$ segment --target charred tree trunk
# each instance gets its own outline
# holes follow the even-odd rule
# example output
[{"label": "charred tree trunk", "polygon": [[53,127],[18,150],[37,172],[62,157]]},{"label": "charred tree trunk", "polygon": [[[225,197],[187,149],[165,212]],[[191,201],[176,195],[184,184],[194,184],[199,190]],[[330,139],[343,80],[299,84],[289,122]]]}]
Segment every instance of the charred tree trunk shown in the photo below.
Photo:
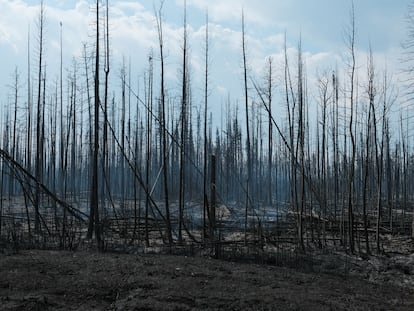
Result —
[{"label": "charred tree trunk", "polygon": [[41,149],[42,145],[41,137],[42,123],[42,96],[41,98],[42,90],[43,68],[43,54],[44,32],[45,13],[44,9],[43,0],[42,0],[40,5],[39,26],[39,42],[38,79],[37,109],[36,132],[36,156],[35,169],[36,185],[34,202],[35,216],[35,231],[38,233],[40,230],[40,187],[39,185],[42,181],[42,159],[43,149]]},{"label": "charred tree trunk", "polygon": [[185,202],[185,193],[186,163],[185,159],[186,153],[187,125],[187,107],[188,103],[187,92],[187,38],[186,3],[184,0],[184,13],[183,54],[182,80],[181,109],[181,126],[180,159],[179,186],[179,214],[178,235],[178,239],[180,244],[182,241],[182,231],[184,226],[183,222]]},{"label": "charred tree trunk", "polygon": [[92,170],[90,193],[90,211],[89,215],[88,238],[92,238],[93,233],[95,233],[95,237],[99,248],[101,248],[101,236],[99,216],[98,189],[98,165],[99,143],[99,108],[100,104],[99,93],[99,70],[100,66],[99,49],[99,0],[96,3],[96,35],[95,58],[94,94],[94,108],[93,147]]},{"label": "charred tree trunk", "polygon": [[162,156],[162,162],[164,189],[164,199],[166,224],[167,228],[167,237],[169,245],[172,246],[173,242],[170,215],[169,199],[168,182],[168,162],[167,129],[165,94],[164,64],[164,44],[163,40],[162,17],[162,10],[163,2],[162,0],[160,8],[157,14],[157,25],[159,45],[160,51],[161,73],[161,115]]},{"label": "charred tree trunk", "polygon": [[250,194],[251,190],[252,176],[252,166],[251,151],[250,128],[249,109],[249,105],[247,77],[247,68],[246,49],[245,34],[245,30],[244,11],[242,14],[242,43],[243,61],[244,83],[245,110],[246,118],[246,135],[247,139],[246,142],[247,164],[247,169],[246,192],[245,213],[244,236],[244,242],[247,243],[247,236],[248,216],[249,208],[251,208],[250,203],[251,198]]},{"label": "charred tree trunk", "polygon": [[356,68],[355,45],[355,16],[354,7],[352,3],[350,26],[348,37],[348,46],[350,54],[351,60],[349,65],[350,69],[349,76],[350,74],[350,107],[349,124],[348,129],[351,141],[351,155],[349,172],[348,189],[348,235],[350,250],[353,254],[355,249],[354,242],[355,242],[354,235],[354,188],[355,168],[356,150],[356,146],[354,128],[354,116],[355,104],[354,100],[355,86],[355,72]]},{"label": "charred tree trunk", "polygon": [[209,51],[209,34],[208,29],[209,23],[208,18],[208,14],[206,14],[206,22],[205,45],[205,68],[204,103],[204,136],[203,140],[204,144],[203,155],[203,236],[205,239],[206,233],[206,214],[209,209],[208,205],[207,190],[207,142],[208,144],[207,137],[207,126],[208,104],[208,73]]}]

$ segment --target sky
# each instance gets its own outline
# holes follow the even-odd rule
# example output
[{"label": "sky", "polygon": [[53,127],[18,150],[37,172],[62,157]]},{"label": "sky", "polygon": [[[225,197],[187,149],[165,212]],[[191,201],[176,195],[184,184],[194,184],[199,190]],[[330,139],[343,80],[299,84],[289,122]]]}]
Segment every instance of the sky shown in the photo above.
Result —
[{"label": "sky", "polygon": [[[311,89],[320,74],[338,67],[345,68],[347,53],[345,41],[346,30],[350,23],[351,0],[263,0],[259,1],[245,0],[187,0],[187,22],[189,27],[190,71],[195,106],[201,105],[203,90],[205,26],[207,10],[209,19],[210,65],[209,71],[211,112],[219,117],[224,103],[230,98],[231,103],[240,104],[243,100],[241,33],[241,16],[243,10],[245,17],[247,57],[249,73],[255,80],[262,81],[266,67],[266,59],[271,55],[275,63],[275,88],[282,90],[277,77],[282,75],[283,50],[285,34],[287,47],[293,63],[300,38]],[[123,62],[131,64],[131,78],[137,89],[148,67],[148,56],[152,50],[158,61],[158,45],[154,10],[160,6],[160,0],[109,0],[110,12],[111,86],[119,89],[120,68]],[[407,35],[406,18],[409,0],[354,0],[356,27],[356,47],[360,71],[366,67],[366,53],[371,45],[378,70],[386,68],[393,76],[396,84],[400,87],[398,75],[401,70],[402,44]],[[10,100],[12,79],[16,67],[20,75],[21,99],[23,103],[27,84],[27,54],[29,37],[30,44],[32,72],[36,67],[36,59],[39,5],[39,0],[0,0],[0,101],[3,113]],[[93,0],[44,0],[46,8],[45,47],[46,66],[49,82],[58,78],[60,47],[60,22],[62,26],[65,72],[69,72],[74,60],[80,61],[83,43],[93,43]],[[167,86],[172,97],[179,95],[184,0],[165,0],[163,8],[163,18],[166,56]],[[159,62],[155,62],[154,67],[159,66]]]}]

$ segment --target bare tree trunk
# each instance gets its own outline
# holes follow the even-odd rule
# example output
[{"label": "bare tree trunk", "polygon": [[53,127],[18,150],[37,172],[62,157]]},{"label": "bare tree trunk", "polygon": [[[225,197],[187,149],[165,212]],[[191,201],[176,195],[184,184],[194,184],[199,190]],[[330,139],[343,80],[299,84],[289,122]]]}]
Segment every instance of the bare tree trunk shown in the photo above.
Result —
[{"label": "bare tree trunk", "polygon": [[[126,126],[125,127],[126,119],[126,72],[125,61],[124,59],[121,71],[121,114],[120,119],[121,125],[120,123],[121,129],[121,148],[126,152],[125,140]],[[123,206],[125,198],[124,199],[125,193],[125,162],[123,157],[121,156],[119,161],[120,169],[121,188],[120,190],[121,206]]]},{"label": "bare tree trunk", "polygon": [[147,104],[148,107],[147,112],[147,136],[146,149],[147,153],[146,160],[146,186],[147,190],[146,192],[145,213],[145,242],[148,247],[149,245],[149,230],[148,226],[149,226],[148,220],[149,214],[149,209],[150,197],[149,199],[150,191],[150,179],[151,157],[152,151],[151,147],[152,131],[152,120],[153,98],[153,56],[154,55],[150,54],[149,59],[149,70]]},{"label": "bare tree trunk", "polygon": [[[284,143],[288,146],[289,152],[289,182],[290,186],[289,193],[290,205],[293,210],[299,215],[298,207],[297,192],[297,182],[296,161],[297,157],[294,155],[297,153],[294,142],[295,136],[294,132],[294,127],[296,108],[296,101],[294,97],[291,98],[289,95],[291,92],[291,82],[286,43],[286,36],[285,34],[284,47],[284,72],[286,104],[288,120],[289,143]],[[297,222],[297,227],[298,241],[299,239],[299,225],[298,218],[296,218]]]},{"label": "bare tree trunk", "polygon": [[209,219],[210,219],[209,223],[210,231],[210,238],[212,242],[215,242],[216,220],[216,156],[212,154],[211,159],[211,190],[210,188],[211,200],[210,198],[211,203]]},{"label": "bare tree trunk", "polygon": [[106,0],[106,10],[104,34],[104,54],[105,58],[104,63],[105,82],[104,97],[104,104],[103,108],[104,118],[103,130],[102,149],[102,172],[104,179],[102,186],[103,195],[102,196],[102,208],[105,215],[107,212],[107,200],[111,195],[110,191],[111,187],[111,175],[109,162],[108,133],[108,89],[110,69],[110,64],[109,59],[110,59],[109,36],[109,9],[108,0]]},{"label": "bare tree trunk", "polygon": [[[30,28],[28,34],[27,67],[28,65],[27,80],[28,87],[27,100],[27,128],[26,161],[26,166],[28,171],[31,172],[32,168],[31,167],[32,137],[32,124],[31,124],[33,104],[32,97],[31,81],[30,50]],[[27,196],[26,191],[24,195],[25,197],[25,202],[27,219],[27,223],[28,227],[29,237],[31,237],[31,226],[28,207],[27,203]],[[1,187],[3,187],[3,183],[2,181]],[[3,177],[3,170],[2,172],[2,179]]]},{"label": "bare tree trunk", "polygon": [[43,0],[41,0],[40,8],[39,23],[39,43],[38,82],[37,107],[36,135],[36,152],[35,175],[37,180],[35,194],[34,204],[35,214],[35,231],[38,233],[40,230],[40,214],[39,210],[40,204],[40,189],[39,185],[42,181],[42,165],[41,158],[43,151],[41,148],[42,144],[41,139],[42,110],[42,101],[41,96],[42,92],[43,64],[43,48],[44,38],[43,34],[45,18],[45,13],[44,9]]},{"label": "bare tree trunk", "polygon": [[304,106],[304,93],[303,82],[304,84],[303,70],[302,53],[301,44],[300,42],[298,52],[298,101],[299,107],[298,132],[299,156],[299,161],[301,168],[301,181],[300,205],[298,217],[299,217],[298,236],[299,234],[299,245],[303,251],[305,250],[304,239],[303,240],[304,230],[304,226],[303,222],[304,218],[305,202],[306,198],[305,197],[305,174],[306,176],[305,167],[305,143]]},{"label": "bare tree trunk", "polygon": [[[41,132],[40,137],[40,150],[42,150],[41,155],[40,153],[41,173],[41,178],[43,181],[46,164],[45,166],[46,161],[45,146],[46,139],[45,138],[45,118],[46,96],[46,69],[43,75],[43,82],[42,89],[43,87],[42,95],[42,99],[41,124],[40,128]],[[49,231],[50,230],[46,227],[47,231]],[[40,212],[39,215],[40,217]],[[44,224],[44,219],[43,222]]]},{"label": "bare tree trunk", "polygon": [[182,240],[183,218],[185,203],[185,167],[186,163],[185,158],[186,150],[187,128],[187,107],[188,103],[187,92],[188,83],[187,78],[187,32],[186,9],[186,1],[184,1],[184,16],[183,51],[182,84],[181,111],[181,128],[180,159],[179,186],[179,220],[178,235],[178,239],[181,244]]},{"label": "bare tree trunk", "polygon": [[160,50],[161,72],[161,102],[162,118],[161,122],[162,138],[162,150],[164,185],[164,199],[165,209],[166,215],[167,237],[169,245],[172,246],[173,242],[172,235],[172,231],[170,217],[169,201],[168,182],[168,173],[167,142],[167,124],[166,120],[165,97],[165,90],[164,67],[163,30],[162,29],[162,14],[163,0],[159,9],[160,10],[156,13],[157,19],[157,25],[159,44]]},{"label": "bare tree trunk", "polygon": [[206,15],[206,22],[205,45],[205,77],[204,100],[204,149],[203,154],[204,158],[203,159],[203,236],[205,240],[206,234],[206,214],[209,209],[208,205],[207,190],[207,125],[208,103],[208,73],[209,51],[209,34],[208,30],[209,26],[208,13]]},{"label": "bare tree trunk", "polygon": [[[137,236],[138,242],[141,238],[140,231],[141,209],[140,210],[141,203],[137,202],[141,197],[141,188],[138,192],[138,182],[134,175],[133,180],[133,184],[134,206],[134,228],[133,237]],[[137,101],[136,107],[137,111],[136,115],[135,126],[134,135],[135,133],[134,145],[134,149],[135,155],[137,155],[139,151],[138,138],[138,113],[139,109],[138,105],[139,101]],[[146,202],[145,225],[145,235],[146,245],[149,246],[148,219],[148,215],[147,211],[149,206],[149,202]],[[139,163],[137,156],[135,156],[134,163],[134,167],[137,168]],[[149,188],[147,185],[146,201],[150,201],[149,192]],[[147,169],[148,171],[148,166]],[[148,186],[148,181],[147,184]]]},{"label": "bare tree trunk", "polygon": [[248,104],[249,100],[248,95],[247,72],[246,48],[245,35],[245,29],[244,12],[242,12],[242,44],[243,60],[244,82],[245,111],[246,117],[246,133],[247,139],[246,143],[247,161],[247,169],[246,192],[245,213],[244,236],[244,242],[247,243],[247,235],[248,217],[248,213],[250,205],[251,195],[250,197],[252,172],[251,153],[250,128],[249,110],[249,106]]},{"label": "bare tree trunk", "polygon": [[324,247],[327,243],[326,236],[327,208],[327,196],[328,192],[327,181],[327,157],[327,141],[326,135],[327,127],[326,129],[327,121],[327,107],[330,97],[328,93],[329,85],[329,80],[326,76],[319,79],[319,90],[321,99],[322,109],[322,136],[321,157],[320,164],[321,174],[320,178],[321,182],[322,212],[322,222],[323,226],[322,230]]},{"label": "bare tree trunk", "polygon": [[93,149],[92,170],[92,174],[90,192],[90,214],[88,232],[88,238],[92,238],[93,232],[95,232],[95,237],[99,248],[102,248],[101,242],[99,214],[98,195],[98,165],[99,143],[99,107],[100,103],[99,94],[99,1],[97,0],[96,5],[96,35],[95,66],[94,89],[94,126]]},{"label": "bare tree trunk", "polygon": [[356,62],[355,51],[355,17],[354,6],[352,2],[352,6],[350,20],[351,24],[348,36],[348,47],[351,55],[350,72],[350,111],[349,128],[349,133],[351,140],[351,154],[348,189],[348,232],[349,244],[351,253],[354,253],[354,213],[353,209],[354,201],[354,185],[355,167],[356,149],[356,145],[354,131],[354,114],[355,104],[354,100],[355,84],[354,85],[355,79]]},{"label": "bare tree trunk", "polygon": [[268,152],[268,170],[267,174],[268,174],[267,180],[268,184],[268,202],[271,208],[273,204],[273,198],[272,200],[273,194],[272,176],[273,152],[273,134],[272,111],[272,99],[273,77],[273,72],[272,67],[273,61],[271,57],[269,57],[268,60],[269,65],[268,80],[267,94],[268,98]]},{"label": "bare tree trunk", "polygon": [[76,159],[77,141],[76,130],[77,126],[76,121],[77,121],[76,116],[76,97],[77,91],[76,78],[77,72],[76,66],[77,66],[75,61],[73,65],[73,71],[72,86],[72,97],[71,101],[72,121],[72,133],[71,168],[71,182],[72,200],[76,201]]},{"label": "bare tree trunk", "polygon": [[[4,173],[4,168],[5,164],[3,161],[1,164],[1,168],[0,187],[0,237],[2,237],[2,233],[3,215],[3,191]],[[30,232],[30,225],[29,226],[29,234]],[[28,219],[28,224],[30,224],[30,223]],[[26,209],[27,211],[27,207],[26,205]]]},{"label": "bare tree trunk", "polygon": [[[401,128],[402,151],[403,153],[401,167],[402,165],[402,174],[401,179],[402,179],[401,183],[402,189],[401,188],[402,194],[402,203],[400,200],[400,205],[402,209],[404,214],[407,209],[408,197],[408,166],[409,168],[408,161],[409,156],[408,152],[409,148],[408,141],[409,137],[408,132],[408,118],[406,118],[406,123],[407,121],[405,133],[403,127],[403,121],[402,116],[400,116]],[[403,219],[402,222],[404,222]]]},{"label": "bare tree trunk", "polygon": [[[66,174],[65,169],[65,138],[63,118],[63,37],[62,39],[63,26],[60,22],[60,74],[59,78],[60,82],[59,81],[60,93],[60,175],[60,193],[62,197],[66,195],[66,193],[64,193],[65,187]],[[61,239],[61,247],[65,249],[66,225],[66,209],[63,209],[63,213]],[[87,65],[86,54],[86,47],[84,47],[85,55],[85,65]],[[88,81],[87,81],[88,103],[89,101],[89,92]],[[88,73],[86,67],[86,79],[88,80]]]},{"label": "bare tree trunk", "polygon": [[[384,138],[382,134],[381,150],[379,150],[378,145],[377,120],[376,116],[375,101],[374,71],[374,67],[372,51],[370,49],[369,60],[369,84],[368,88],[369,96],[369,108],[373,117],[372,121],[372,125],[374,137],[375,156],[376,168],[377,169],[376,176],[376,187],[377,185],[376,202],[377,215],[376,226],[376,245],[377,253],[380,253],[380,238],[379,233],[381,218],[381,198],[382,186],[383,148],[383,144]],[[384,131],[381,132],[384,133]]]},{"label": "bare tree trunk", "polygon": [[336,225],[337,221],[338,198],[339,188],[339,145],[338,141],[339,131],[339,111],[338,107],[339,103],[339,85],[337,75],[337,73],[334,73],[333,76],[334,100],[332,117],[333,121],[332,122],[333,124],[332,129],[333,133],[332,137],[333,141],[333,158],[334,164],[333,162],[334,170],[334,222]]},{"label": "bare tree trunk", "polygon": [[[13,159],[16,159],[16,155],[17,153],[16,148],[17,148],[16,144],[17,138],[17,123],[18,101],[19,79],[19,75],[17,67],[15,68],[14,79],[14,85],[13,89],[14,93],[14,106],[13,129],[12,150],[12,155]],[[10,196],[14,196],[15,189],[14,188],[15,181],[14,180],[14,170],[12,167],[10,177],[10,189],[9,194]]]},{"label": "bare tree trunk", "polygon": [[[370,138],[372,125],[371,116],[371,106],[368,109],[367,128],[366,133],[365,154],[366,152],[364,164],[363,187],[363,193],[362,191],[363,198],[362,203],[363,213],[364,233],[366,249],[366,254],[370,254],[369,240],[368,231],[367,205],[367,192],[369,172],[369,166],[370,160],[369,162],[370,148]],[[369,91],[372,86],[371,83],[373,82],[369,72]]]}]

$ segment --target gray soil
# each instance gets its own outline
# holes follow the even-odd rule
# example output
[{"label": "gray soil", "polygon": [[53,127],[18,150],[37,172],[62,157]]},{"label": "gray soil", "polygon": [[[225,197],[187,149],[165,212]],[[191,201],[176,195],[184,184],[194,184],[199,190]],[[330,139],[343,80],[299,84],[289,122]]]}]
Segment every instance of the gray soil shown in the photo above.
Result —
[{"label": "gray soil", "polygon": [[[414,310],[414,288],[377,278],[373,281],[371,275],[361,272],[343,274],[334,272],[300,272],[296,270],[268,265],[228,262],[208,258],[161,255],[134,255],[87,252],[39,251],[24,251],[10,255],[0,254],[0,310],[7,310],[257,310]],[[391,266],[387,271],[392,274],[400,271]],[[403,269],[400,273],[405,275],[412,272]]]}]

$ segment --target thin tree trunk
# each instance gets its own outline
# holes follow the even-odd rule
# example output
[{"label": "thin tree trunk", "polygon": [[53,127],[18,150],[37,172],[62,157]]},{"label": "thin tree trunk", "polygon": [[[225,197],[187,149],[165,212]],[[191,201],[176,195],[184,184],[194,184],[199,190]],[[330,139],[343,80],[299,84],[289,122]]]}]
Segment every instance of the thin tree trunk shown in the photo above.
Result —
[{"label": "thin tree trunk", "polygon": [[[60,175],[61,173],[60,180],[60,193],[63,198],[67,194],[64,191],[66,186],[65,185],[66,176],[65,167],[65,138],[63,118],[63,40],[62,36],[63,28],[62,30],[63,25],[60,22],[60,82],[59,84],[60,88],[60,151]],[[61,237],[62,235],[61,246],[63,248],[65,248],[66,224],[66,209],[63,209],[62,230]],[[89,95],[88,78],[87,67],[86,69],[87,88],[88,96],[88,103],[89,101]],[[84,45],[85,55],[85,65],[87,64],[86,55],[86,48]]]},{"label": "thin tree trunk", "polygon": [[[322,107],[322,135],[321,158],[320,162],[321,170],[320,175],[321,185],[322,207],[322,221],[323,227],[322,226],[323,241],[325,247],[327,243],[326,236],[327,209],[327,196],[328,192],[327,183],[327,151],[326,135],[327,115],[327,106],[330,99],[328,95],[329,80],[326,78],[321,78],[319,82],[319,87],[321,99]],[[318,138],[319,141],[319,135]]]},{"label": "thin tree trunk", "polygon": [[[378,149],[378,140],[376,110],[374,104],[375,97],[374,78],[374,71],[373,56],[370,48],[369,63],[369,88],[368,86],[369,94],[369,108],[373,117],[372,121],[372,125],[374,137],[375,159],[377,172],[376,173],[376,184],[377,188],[376,199],[377,219],[376,222],[376,245],[377,253],[380,253],[380,238],[379,233],[381,218],[381,203],[382,181],[383,153],[383,145],[384,137],[382,137],[381,150]],[[381,132],[384,133],[384,131]]]},{"label": "thin tree trunk", "polygon": [[213,243],[215,242],[216,220],[216,156],[212,154],[211,159],[211,187],[210,192],[211,196],[210,201],[211,201],[210,214],[210,223],[209,221],[210,227],[210,238]]},{"label": "thin tree trunk", "polygon": [[354,6],[352,2],[351,17],[351,27],[348,40],[349,48],[351,56],[350,71],[350,111],[349,128],[349,133],[351,140],[351,159],[349,176],[348,187],[348,232],[349,244],[351,253],[354,253],[354,213],[353,208],[354,202],[354,183],[355,169],[356,147],[354,129],[354,114],[355,104],[354,100],[355,86],[355,72],[356,68],[355,45],[355,17]]},{"label": "thin tree trunk", "polygon": [[95,231],[95,237],[99,248],[102,249],[101,241],[99,216],[98,193],[98,165],[99,143],[99,106],[100,102],[99,95],[99,0],[96,3],[96,35],[95,66],[94,89],[94,124],[93,147],[92,174],[90,192],[91,199],[90,200],[90,215],[88,231],[88,238],[91,238]]},{"label": "thin tree trunk", "polygon": [[109,36],[109,9],[108,0],[106,0],[106,7],[105,26],[104,33],[105,37],[104,42],[104,54],[105,58],[104,63],[105,82],[104,97],[104,104],[103,108],[104,118],[103,130],[102,149],[102,173],[104,177],[102,188],[103,193],[102,198],[102,207],[104,215],[107,213],[107,200],[110,195],[111,197],[110,191],[105,191],[111,188],[111,175],[109,162],[108,139],[108,89],[110,69],[110,64],[109,59],[110,59]]},{"label": "thin tree trunk", "polygon": [[268,137],[268,170],[267,175],[268,173],[268,202],[271,208],[273,204],[272,196],[273,196],[272,173],[272,169],[273,169],[272,165],[273,161],[272,162],[273,154],[273,134],[272,111],[272,98],[273,76],[273,72],[272,67],[273,61],[271,57],[269,57],[268,62],[269,62],[268,83],[267,91],[268,99]]},{"label": "thin tree trunk", "polygon": [[368,230],[367,207],[367,191],[369,172],[369,165],[370,143],[370,137],[372,124],[371,121],[371,108],[369,107],[367,122],[366,142],[365,147],[365,152],[366,154],[364,164],[363,187],[363,194],[362,192],[363,198],[362,203],[363,213],[364,233],[366,248],[366,254],[370,254],[369,240],[368,235]]},{"label": "thin tree trunk", "polygon": [[162,118],[161,122],[162,142],[162,153],[164,185],[164,200],[166,216],[167,236],[169,247],[173,244],[171,223],[170,216],[169,200],[168,183],[168,169],[167,146],[167,128],[165,102],[165,96],[164,61],[164,57],[162,21],[162,14],[163,0],[157,14],[157,26],[159,43],[160,51],[161,73],[161,102]]},{"label": "thin tree trunk", "polygon": [[[31,128],[32,126],[31,122],[32,114],[32,108],[33,110],[32,103],[33,103],[32,98],[31,78],[30,51],[30,29],[29,27],[28,36],[27,62],[28,69],[27,76],[28,91],[27,96],[27,128],[26,161],[26,166],[28,171],[31,172],[32,169],[31,166],[32,130]],[[28,209],[27,197],[26,192],[24,194],[27,219],[28,230],[29,234],[29,239],[31,236],[31,226],[29,214]],[[3,188],[3,182],[1,186]]]},{"label": "thin tree trunk", "polygon": [[40,230],[40,216],[39,212],[40,204],[40,189],[39,185],[42,181],[42,165],[41,158],[43,151],[41,148],[42,143],[41,140],[41,134],[42,112],[42,103],[41,96],[42,92],[43,64],[43,47],[44,39],[43,32],[45,16],[44,15],[44,9],[43,0],[41,0],[40,8],[39,23],[39,42],[38,79],[37,109],[36,134],[36,159],[35,176],[37,181],[36,185],[35,194],[34,204],[35,214],[35,231],[38,233]]},{"label": "thin tree trunk", "polygon": [[186,163],[185,158],[186,150],[187,128],[187,107],[188,103],[187,92],[187,50],[187,32],[186,9],[186,1],[184,1],[184,15],[183,52],[182,82],[181,113],[181,128],[180,159],[179,184],[179,216],[178,239],[179,243],[183,242],[182,241],[183,217],[185,202],[185,177],[186,179],[185,168]]},{"label": "thin tree trunk", "polygon": [[72,101],[71,105],[72,115],[72,139],[71,162],[71,172],[72,178],[71,182],[72,182],[71,188],[72,194],[72,200],[76,202],[76,151],[77,147],[76,130],[77,127],[76,122],[77,121],[76,116],[76,95],[77,91],[76,78],[77,73],[76,72],[76,64],[74,61],[74,68],[72,86]]},{"label": "thin tree trunk", "polygon": [[249,210],[251,197],[250,198],[251,184],[252,173],[251,152],[250,127],[248,97],[247,71],[246,49],[245,34],[245,29],[244,12],[242,12],[242,43],[243,61],[244,83],[244,95],[245,103],[246,125],[246,135],[247,139],[246,143],[247,161],[247,170],[246,191],[245,214],[244,235],[244,239],[245,245],[247,242],[247,237],[248,215]]},{"label": "thin tree trunk", "polygon": [[208,205],[207,190],[207,130],[207,125],[208,103],[208,73],[209,51],[209,36],[208,27],[209,27],[208,12],[206,15],[206,22],[205,45],[205,76],[204,99],[204,146],[203,157],[204,155],[203,162],[203,236],[205,240],[206,234],[206,213],[209,209]]},{"label": "thin tree trunk", "polygon": [[301,43],[300,42],[298,52],[298,102],[299,106],[298,133],[298,140],[300,152],[300,158],[299,162],[301,166],[301,192],[300,196],[299,221],[299,229],[298,233],[299,237],[299,245],[303,251],[305,250],[304,239],[304,224],[303,224],[305,204],[305,173],[305,142],[304,113],[304,106],[303,71],[303,69]]},{"label": "thin tree trunk", "polygon": [[[17,146],[16,142],[17,134],[17,122],[18,102],[18,98],[19,80],[19,76],[18,71],[16,66],[15,70],[14,79],[15,79],[14,84],[14,110],[13,125],[13,129],[12,150],[12,155],[13,159],[16,159],[16,154],[17,154],[16,150]],[[10,196],[14,196],[15,189],[14,188],[15,183],[14,178],[14,170],[12,166],[10,177],[10,189],[9,194]]]},{"label": "thin tree trunk", "polygon": [[334,223],[337,224],[337,217],[339,185],[339,146],[338,142],[339,130],[339,111],[338,107],[339,103],[339,85],[337,76],[334,72],[333,77],[334,98],[333,111],[333,136],[332,134],[333,142],[333,158],[334,164],[333,162],[334,168]]},{"label": "thin tree trunk", "polygon": [[150,53],[149,60],[149,70],[147,104],[148,105],[147,114],[147,136],[146,149],[147,153],[146,160],[146,186],[147,190],[146,194],[145,211],[145,242],[148,247],[149,245],[149,230],[148,226],[149,226],[148,220],[149,214],[149,207],[150,199],[149,201],[150,189],[150,179],[151,157],[152,151],[151,147],[152,131],[152,120],[153,98],[153,57]]}]

